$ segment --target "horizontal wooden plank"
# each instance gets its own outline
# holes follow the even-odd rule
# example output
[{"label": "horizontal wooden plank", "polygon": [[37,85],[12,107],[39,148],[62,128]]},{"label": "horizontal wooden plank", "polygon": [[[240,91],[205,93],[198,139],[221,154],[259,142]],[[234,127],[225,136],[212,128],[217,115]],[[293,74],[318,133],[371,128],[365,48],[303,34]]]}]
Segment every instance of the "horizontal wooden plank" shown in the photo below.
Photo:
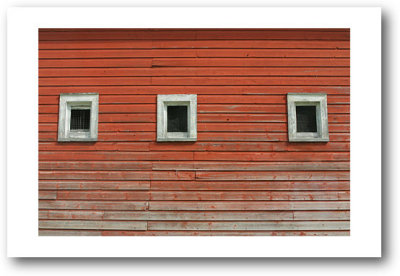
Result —
[{"label": "horizontal wooden plank", "polygon": [[[254,141],[263,142],[287,142],[288,140],[287,133],[255,133],[221,132],[198,132],[197,142],[223,142],[227,141],[231,142],[235,141],[240,142],[256,142]],[[116,133],[108,132],[106,133],[99,133],[98,140],[100,142],[144,142],[142,141],[153,142],[156,140],[156,132],[140,132]],[[39,132],[39,142],[53,142],[57,141],[57,132]],[[350,133],[330,133],[330,142],[346,142],[350,141]]]},{"label": "horizontal wooden plank", "polygon": [[57,200],[88,200],[86,201],[94,200],[104,200],[108,201],[113,200],[136,201],[145,200],[149,200],[151,197],[149,192],[145,191],[132,191],[128,192],[126,191],[122,192],[116,191],[111,192],[109,191],[100,191],[102,192],[96,191],[57,191]]},{"label": "horizontal wooden plank", "polygon": [[306,152],[258,152],[246,153],[224,152],[194,152],[194,160],[203,161],[213,160],[228,161],[315,161],[349,161],[350,154],[346,152],[314,152],[310,153]]},{"label": "horizontal wooden plank", "polygon": [[55,191],[39,191],[39,199],[56,199],[57,195],[57,192]]},{"label": "horizontal wooden plank", "polygon": [[[104,211],[86,211],[66,210],[43,210],[39,211],[39,219],[48,219],[69,220],[103,220],[104,215]],[[142,213],[146,213],[148,212],[137,211],[136,212]]]},{"label": "horizontal wooden plank", "polygon": [[[286,104],[287,100],[287,95],[199,95],[197,101],[199,105],[204,104]],[[100,104],[156,104],[157,100],[156,95],[101,95],[99,100]],[[340,104],[345,105],[350,103],[350,96],[338,95],[331,95],[327,97],[329,105],[335,104],[336,105]],[[53,105],[57,105],[59,101],[59,96],[50,96],[44,95],[39,97],[39,105],[45,105],[49,104]]]},{"label": "horizontal wooden plank", "polygon": [[[224,122],[220,123],[197,123],[197,132],[264,132],[272,133],[275,132],[287,132],[287,123],[238,123],[229,123]],[[128,132],[135,131],[156,132],[156,123],[100,123],[98,126],[98,132]],[[350,133],[350,124],[333,124],[329,125],[329,133]],[[39,127],[39,132],[56,132],[58,129],[58,123],[42,123]]]},{"label": "horizontal wooden plank", "polygon": [[65,200],[67,201],[61,200],[39,200],[39,209],[58,209],[67,210],[71,209],[88,210],[93,210],[97,211],[102,210],[127,210],[131,211],[136,210],[146,210],[148,205],[146,201],[139,202],[129,201],[117,201],[119,202],[111,201],[75,201]]},{"label": "horizontal wooden plank", "polygon": [[65,77],[39,78],[39,86],[97,86],[124,85],[122,86],[131,85],[199,85],[254,85],[305,85],[309,86],[316,85],[323,85],[346,86],[350,86],[350,77],[344,77],[279,77],[268,76],[264,77],[100,77],[96,78],[84,77]]},{"label": "horizontal wooden plank", "polygon": [[[108,142],[86,143],[82,142],[82,143],[79,142],[71,143],[45,142],[43,143],[39,143],[39,151],[92,151],[90,150],[97,151],[137,151],[141,152],[142,151],[146,152],[150,150],[150,143],[139,142],[137,143],[118,143]],[[336,148],[341,148],[340,143]]]},{"label": "horizontal wooden plank", "polygon": [[350,211],[252,211],[243,212],[233,211],[226,212],[210,211],[206,212],[188,211],[181,211],[177,212],[173,211],[102,211],[50,210],[44,210],[39,212],[39,219],[52,219],[101,220],[138,220],[145,221],[149,220],[186,221],[223,221],[227,220],[242,221],[251,220],[255,221],[260,220],[264,221],[273,220],[350,220]]},{"label": "horizontal wooden plank", "polygon": [[122,142],[118,143],[110,142],[98,142],[94,144],[82,143],[73,143],[73,144],[53,142],[41,142],[39,145],[39,151],[117,151],[121,152],[142,151],[203,151],[235,151],[266,152],[271,151],[278,152],[282,151],[297,152],[308,151],[306,152],[321,151],[331,151],[335,152],[340,151],[350,151],[350,144],[346,142],[314,143],[301,143],[279,142],[201,142],[193,143],[169,144],[153,142]]},{"label": "horizontal wooden plank", "polygon": [[181,231],[103,231],[87,231],[65,230],[50,230],[39,230],[39,236],[349,236],[351,232],[347,230],[339,231],[271,231],[202,231],[187,231],[189,230]]},{"label": "horizontal wooden plank", "polygon": [[329,95],[349,95],[350,91],[350,86],[293,86],[289,87],[285,86],[205,86],[184,86],[179,85],[175,86],[121,86],[109,87],[105,86],[81,87],[65,87],[61,88],[55,87],[39,87],[39,95],[53,95],[57,96],[61,93],[76,93],[91,92],[95,91],[101,95],[146,95],[169,94],[186,94],[209,95],[225,94],[232,95],[286,95],[289,89],[293,93],[325,93]]},{"label": "horizontal wooden plank", "polygon": [[[150,200],[196,200],[200,201],[211,200],[247,200],[251,201],[266,200],[349,200],[350,196],[348,191],[334,191],[330,192],[326,191],[321,192],[311,191],[297,191],[293,192],[283,191],[263,192],[259,191],[253,192],[254,191],[226,192],[219,192],[215,191],[209,192],[196,192],[192,191],[184,192],[170,192],[164,191],[160,192],[150,191]],[[123,198],[122,193],[119,197]]]},{"label": "horizontal wooden plank", "polygon": [[168,161],[180,160],[213,161],[315,161],[349,161],[350,154],[347,152],[314,152],[310,153],[306,152],[244,152],[239,154],[232,152],[169,152],[167,151],[159,152],[87,152],[84,154],[78,151],[54,152],[41,152],[39,154],[39,161],[101,161],[105,160],[114,161],[134,161],[136,160],[141,161],[160,160]]},{"label": "horizontal wooden plank", "polygon": [[104,219],[111,220],[111,219],[120,220],[169,220],[173,221],[177,220],[192,221],[201,220],[199,221],[228,220],[265,220],[263,221],[272,220],[306,220],[304,219],[313,220],[349,220],[350,215],[350,211],[275,211],[241,212],[222,212],[214,211],[208,212],[178,211],[180,212],[157,211],[139,212],[141,211],[131,212],[127,211],[123,212],[107,211],[104,214]]},{"label": "horizontal wooden plank", "polygon": [[[350,185],[349,181],[167,181],[163,181],[151,181],[151,186],[152,190],[180,190],[184,191],[193,190],[294,190],[350,190]],[[44,190],[150,190],[150,181],[93,181],[71,180],[67,181],[59,180],[41,180],[39,183],[39,189]]]},{"label": "horizontal wooden plank", "polygon": [[208,230],[212,231],[227,230],[272,230],[270,231],[279,230],[342,230],[350,230],[350,223],[347,221],[325,221],[321,222],[311,221],[305,222],[296,221],[290,222],[286,221],[272,222],[160,222],[150,221],[148,224],[148,230],[190,230],[194,231],[199,230]]},{"label": "horizontal wooden plank", "polygon": [[52,170],[50,171],[58,170],[66,170],[71,171],[82,170],[86,171],[121,170],[133,171],[136,170],[143,171],[148,170],[152,170],[153,166],[151,162],[136,162],[138,161],[130,162],[125,161],[121,162],[95,161],[71,162],[61,162],[55,161],[57,162],[39,162],[39,170]]},{"label": "horizontal wooden plank", "polygon": [[76,59],[81,58],[163,58],[167,57],[184,58],[209,58],[213,57],[224,58],[263,58],[267,57],[280,58],[291,57],[300,58],[309,57],[314,58],[318,57],[331,58],[350,58],[350,50],[336,49],[155,49],[147,50],[149,49],[139,50],[135,49],[101,50],[94,49],[85,51],[79,50],[41,50],[39,53],[39,59],[72,58]]},{"label": "horizontal wooden plank", "polygon": [[323,192],[317,191],[301,191],[291,192],[285,191],[263,192],[258,191],[256,192],[244,191],[236,192],[218,192],[214,191],[210,192],[182,192],[152,191],[148,192],[130,191],[104,191],[100,192],[96,191],[57,191],[57,199],[62,200],[147,200],[195,200],[199,201],[220,200],[241,200],[239,201],[247,200],[251,201],[266,200],[350,200],[348,191],[334,191],[330,192],[324,191]]},{"label": "horizontal wooden plank", "polygon": [[237,67],[312,67],[316,68],[321,67],[350,67],[350,58],[291,58],[241,58],[144,58],[100,58],[74,59],[68,58],[58,59],[39,59],[39,68],[152,68],[157,68],[167,67],[169,68],[178,67]]},{"label": "horizontal wooden plank", "polygon": [[[321,57],[315,58],[311,57],[305,58],[293,57],[281,58],[277,57],[265,58],[207,58],[152,58],[152,67],[211,67],[209,66],[216,67],[289,67],[293,66],[298,67],[350,67],[350,58],[327,58]],[[39,64],[58,66],[65,64],[68,64],[67,59],[58,59],[56,60],[40,60]],[[118,60],[114,59],[113,67],[122,67],[126,64],[125,59]],[[75,65],[80,65],[75,60]],[[82,63],[80,67],[86,64]],[[70,58],[70,64],[72,61]]]},{"label": "horizontal wooden plank", "polygon": [[[39,236],[100,236],[102,235],[102,231],[88,230],[90,231],[80,230],[53,230],[49,229],[43,230],[44,229],[39,229]],[[143,231],[135,231],[135,233],[143,233]],[[111,233],[115,233],[118,232],[119,234],[119,231],[111,231]],[[134,232],[129,232],[132,233]]]},{"label": "horizontal wooden plank", "polygon": [[145,40],[230,40],[251,40],[255,39],[282,40],[350,40],[350,35],[349,29],[295,29],[238,29],[186,29],[182,30],[172,29],[138,29],[101,29],[82,29],[78,31],[74,29],[67,30],[63,29],[62,31],[52,31],[54,30],[45,31],[41,30],[39,33],[39,41],[54,40]]},{"label": "horizontal wooden plank", "polygon": [[95,68],[86,68],[82,69],[74,68],[51,68],[39,69],[39,77],[116,77],[132,76],[130,77],[150,76],[230,76],[332,76],[350,76],[350,68],[315,68],[311,67],[281,68],[283,67],[275,68],[223,68],[213,67],[203,68],[199,67],[191,68],[178,68],[174,67],[174,68]]},{"label": "horizontal wooden plank", "polygon": [[242,141],[232,142],[199,142],[192,144],[177,144],[149,143],[150,151],[205,151],[210,152],[217,151],[229,151],[238,152],[247,151],[254,152],[252,151],[261,152],[271,151],[278,152],[283,151],[287,152],[298,151],[305,151],[309,152],[318,151],[330,151],[334,152],[341,151],[349,151],[350,147],[349,143],[345,142],[315,143],[303,143],[281,142],[246,142]]},{"label": "horizontal wooden plank", "polygon": [[343,41],[339,40],[335,41],[322,41],[290,40],[138,40],[104,40],[100,41],[94,40],[90,41],[86,40],[78,41],[39,41],[39,50],[50,49],[125,49],[146,49],[150,48],[155,49],[165,49],[210,48],[223,48],[227,49],[232,48],[267,48],[284,48],[288,49],[293,48],[307,48],[330,49],[350,49],[350,41]]},{"label": "horizontal wooden plank", "polygon": [[350,173],[342,171],[330,171],[322,172],[316,171],[308,172],[309,171],[302,172],[296,171],[280,172],[261,172],[257,171],[253,172],[214,172],[196,171],[196,179],[203,180],[278,180],[276,181],[305,180],[350,180]]},{"label": "horizontal wooden plank", "polygon": [[39,170],[69,170],[76,171],[83,170],[98,171],[111,170],[116,171],[125,170],[129,171],[140,170],[163,170],[174,170],[179,171],[183,170],[198,171],[295,171],[297,170],[302,171],[307,170],[309,171],[350,170],[350,162],[206,162],[189,162],[191,161],[183,162],[149,162],[143,161],[139,162],[135,161],[77,161],[73,162],[65,161],[54,161],[50,162],[44,161],[39,163]]},{"label": "horizontal wooden plank", "polygon": [[348,201],[287,201],[289,202],[281,201],[259,201],[255,202],[243,201],[237,201],[231,202],[227,201],[223,202],[213,201],[206,202],[194,201],[184,202],[186,201],[151,201],[149,204],[149,210],[163,210],[167,211],[178,210],[199,210],[203,211],[212,210],[236,210],[240,211],[255,210],[317,210],[349,210],[350,205]]},{"label": "horizontal wooden plank", "polygon": [[[88,58],[90,59],[39,59],[39,68],[97,68],[95,67],[104,68],[116,67],[127,68],[152,68],[152,58],[139,58],[131,59],[133,58],[107,59],[97,58],[99,59]],[[343,61],[340,63],[344,63]]]},{"label": "horizontal wooden plank", "polygon": [[[114,133],[107,132],[109,133],[99,133],[98,140],[98,141],[103,142],[107,141],[108,142],[118,142],[122,141],[129,142],[140,142],[147,141],[147,142],[156,140],[156,136],[155,132],[139,132],[119,133],[116,132]],[[57,133],[55,132],[39,132],[39,141],[42,142],[53,142],[57,141]]]},{"label": "horizontal wooden plank", "polygon": [[[248,142],[253,141],[268,142],[279,141],[283,142],[284,141],[288,141],[287,133],[243,133],[225,132],[227,133],[221,132],[216,133],[210,132],[199,132],[198,135],[198,141],[243,141]],[[346,142],[350,141],[350,133],[330,133],[330,142]]]},{"label": "horizontal wooden plank", "polygon": [[100,161],[107,160],[111,161],[112,160],[116,161],[129,160],[129,161],[138,160],[144,161],[147,160],[193,160],[193,152],[87,152],[84,154],[78,151],[70,151],[61,153],[57,152],[39,152],[39,160],[44,161],[72,161],[76,160],[85,161],[93,161],[97,160]]},{"label": "horizontal wooden plank", "polygon": [[232,181],[199,181],[152,181],[151,186],[152,190],[180,190],[185,191],[194,190],[192,191],[201,190],[277,190],[294,190],[292,191],[301,190],[350,190],[350,181],[242,181],[238,180]]},{"label": "horizontal wooden plank", "polygon": [[39,220],[39,229],[85,229],[108,230],[147,230],[147,222],[129,221],[84,221],[70,220],[72,221],[64,220]]},{"label": "horizontal wooden plank", "polygon": [[175,171],[39,171],[39,180],[118,180],[184,180],[191,180],[195,179],[195,172]]},{"label": "horizontal wooden plank", "polygon": [[148,231],[144,232],[136,231],[102,231],[101,234],[103,236],[350,236],[350,230],[332,231],[310,231],[306,230],[300,231],[287,231],[289,230],[281,231],[217,231],[193,231],[185,230],[183,231]]},{"label": "horizontal wooden plank", "polygon": [[80,180],[76,181],[48,180],[39,180],[39,189],[44,190],[150,190],[150,181],[84,181]]},{"label": "horizontal wooden plank", "polygon": [[[336,171],[341,170],[350,170],[350,162],[276,162],[184,162],[186,163],[178,162],[153,162],[152,170],[184,170],[207,171],[298,171],[319,171],[332,170]],[[69,168],[66,164],[66,169],[70,169]],[[56,166],[51,166],[50,169],[51,169]],[[58,170],[59,166],[57,166]]]}]

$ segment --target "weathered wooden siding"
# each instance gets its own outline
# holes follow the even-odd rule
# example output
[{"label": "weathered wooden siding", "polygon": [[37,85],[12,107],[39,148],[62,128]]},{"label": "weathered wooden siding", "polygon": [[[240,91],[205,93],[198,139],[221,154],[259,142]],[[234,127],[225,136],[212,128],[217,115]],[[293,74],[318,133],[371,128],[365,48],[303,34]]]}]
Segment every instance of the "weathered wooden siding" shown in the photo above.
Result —
[{"label": "weathered wooden siding", "polygon": [[[350,162],[350,35],[348,29],[172,30],[42,29],[39,34],[39,220],[40,235],[348,235],[350,227]],[[288,92],[328,93],[328,104],[330,143],[288,143],[286,104],[286,96]],[[58,99],[60,93],[98,92],[100,96],[98,143],[57,143]],[[157,94],[198,94],[198,141],[194,143],[156,143],[156,98]]]}]

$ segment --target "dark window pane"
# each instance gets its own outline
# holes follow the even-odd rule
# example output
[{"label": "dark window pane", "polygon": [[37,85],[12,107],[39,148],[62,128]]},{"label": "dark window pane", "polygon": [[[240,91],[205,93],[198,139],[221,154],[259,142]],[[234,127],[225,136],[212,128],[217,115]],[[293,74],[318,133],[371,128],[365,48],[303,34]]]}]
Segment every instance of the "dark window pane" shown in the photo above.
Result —
[{"label": "dark window pane", "polygon": [[79,109],[71,109],[71,111],[70,130],[82,130],[89,131],[90,127],[90,109],[83,109],[85,110]]},{"label": "dark window pane", "polygon": [[316,111],[316,106],[296,106],[297,131],[298,132],[317,132]]},{"label": "dark window pane", "polygon": [[187,124],[187,106],[168,106],[167,109],[167,131],[170,132],[187,132],[188,127]]}]

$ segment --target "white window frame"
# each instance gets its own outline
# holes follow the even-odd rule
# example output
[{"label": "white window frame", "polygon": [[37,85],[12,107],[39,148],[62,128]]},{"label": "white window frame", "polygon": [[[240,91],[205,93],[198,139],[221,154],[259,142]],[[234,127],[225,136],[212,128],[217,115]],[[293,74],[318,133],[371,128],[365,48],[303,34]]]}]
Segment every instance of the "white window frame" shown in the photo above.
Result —
[{"label": "white window frame", "polygon": [[[173,94],[169,95],[157,95],[157,142],[180,141],[197,141],[197,95],[193,94]],[[188,132],[167,132],[167,106],[187,106],[188,126]]]},{"label": "white window frame", "polygon": [[[288,93],[287,96],[288,122],[288,130],[289,142],[329,142],[328,114],[327,107],[327,95],[322,93]],[[296,106],[315,106],[316,110],[317,132],[297,132]]]},{"label": "white window frame", "polygon": [[[58,142],[92,142],[97,141],[98,133],[98,111],[99,97],[98,93],[61,93],[59,101],[59,111],[58,134]],[[76,109],[90,109],[90,127],[89,131],[80,131],[70,130],[71,109],[72,107]]]}]

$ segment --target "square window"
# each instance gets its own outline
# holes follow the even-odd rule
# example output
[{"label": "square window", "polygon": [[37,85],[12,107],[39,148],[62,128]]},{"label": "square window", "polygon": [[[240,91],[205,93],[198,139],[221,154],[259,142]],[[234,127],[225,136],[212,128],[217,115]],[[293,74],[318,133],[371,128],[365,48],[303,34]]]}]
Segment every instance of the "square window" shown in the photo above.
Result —
[{"label": "square window", "polygon": [[296,106],[296,119],[297,125],[296,123],[297,128],[297,132],[317,132],[316,110],[316,106]]},{"label": "square window", "polygon": [[90,129],[90,109],[71,109],[71,111],[70,130],[79,131],[89,131]]},{"label": "square window", "polygon": [[292,93],[287,94],[288,120],[289,142],[328,142],[329,138],[327,108],[327,98],[326,94]]},{"label": "square window", "polygon": [[187,132],[187,116],[188,118],[187,109],[188,111],[187,106],[167,106],[167,132]]},{"label": "square window", "polygon": [[98,94],[94,93],[75,93],[71,94],[60,94],[59,113],[58,136],[58,142],[69,142],[73,141],[88,142],[97,141],[98,125]]},{"label": "square window", "polygon": [[197,95],[185,95],[173,95],[158,95],[157,100],[157,141],[196,141],[197,137]]}]

